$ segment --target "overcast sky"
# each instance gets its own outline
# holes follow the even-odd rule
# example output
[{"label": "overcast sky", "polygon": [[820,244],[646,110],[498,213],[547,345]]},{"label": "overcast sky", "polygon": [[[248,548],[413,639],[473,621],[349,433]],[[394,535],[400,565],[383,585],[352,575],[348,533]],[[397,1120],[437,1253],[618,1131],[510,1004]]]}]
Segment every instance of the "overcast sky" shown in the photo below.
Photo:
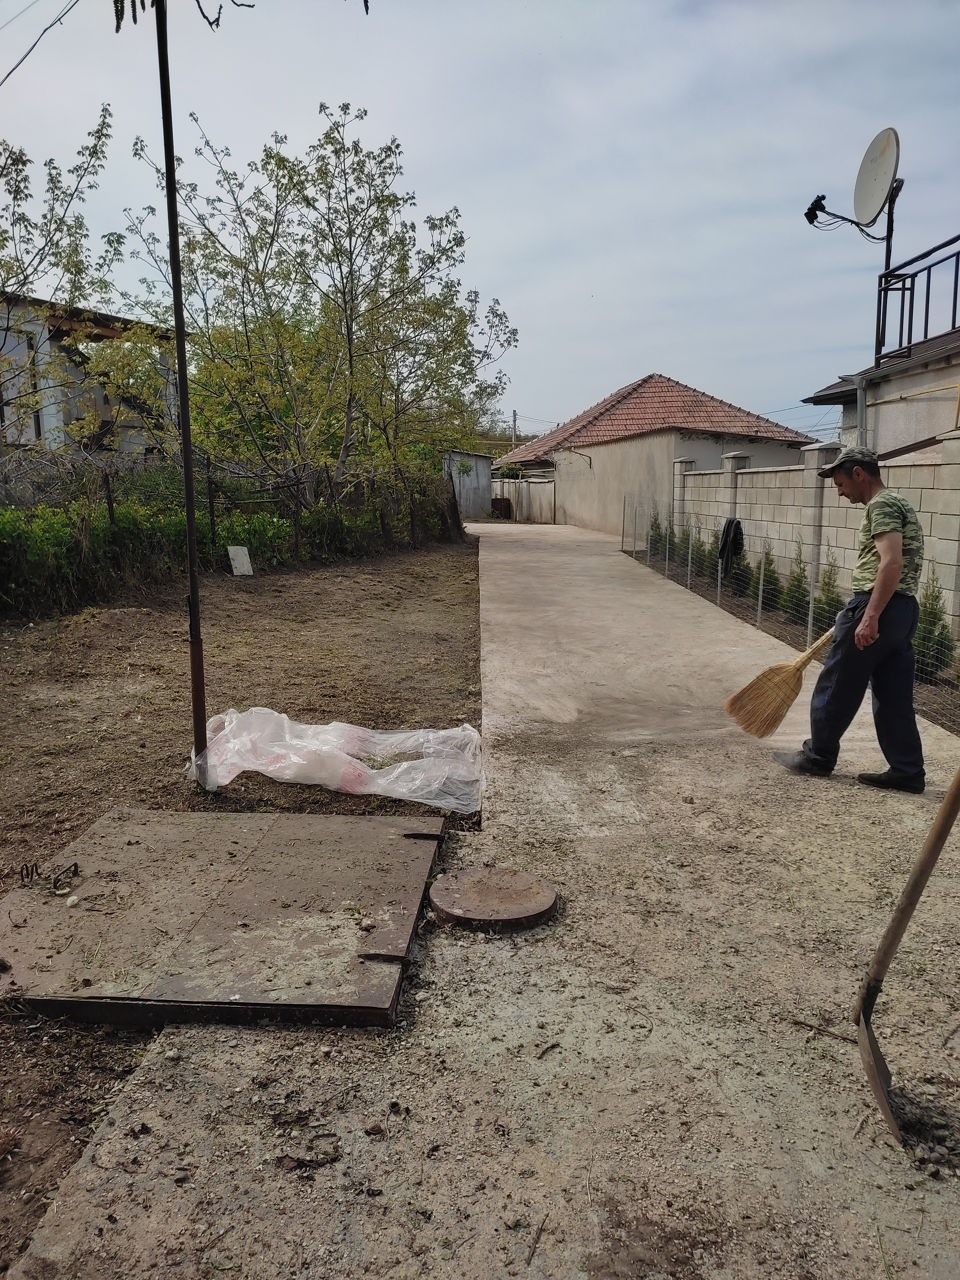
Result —
[{"label": "overcast sky", "polygon": [[[511,380],[501,407],[527,431],[545,432],[625,384],[656,371],[799,429],[826,432],[837,412],[799,406],[801,399],[843,374],[872,364],[876,282],[884,251],[847,227],[825,234],[809,228],[802,212],[823,191],[830,209],[852,215],[853,185],[865,148],[883,127],[899,130],[904,187],[896,209],[894,264],[960,232],[959,12],[955,0],[582,0],[371,0],[367,17],[360,0],[257,0],[253,9],[225,6],[219,31],[208,30],[192,0],[168,0],[177,150],[189,155],[196,137],[187,115],[195,110],[213,140],[229,145],[239,168],[277,130],[301,151],[320,133],[319,102],[366,107],[364,142],[373,147],[395,135],[404,149],[406,189],[416,192],[420,215],[459,207],[468,241],[462,284],[500,299],[521,339],[503,365]],[[80,0],[0,89],[0,132],[36,159],[70,160],[105,100],[116,112],[110,165],[88,215],[96,233],[123,227],[122,208],[157,201],[148,174],[129,154],[138,133],[161,155],[153,14],[115,34],[108,0]],[[0,0],[1,77],[69,0]]]}]

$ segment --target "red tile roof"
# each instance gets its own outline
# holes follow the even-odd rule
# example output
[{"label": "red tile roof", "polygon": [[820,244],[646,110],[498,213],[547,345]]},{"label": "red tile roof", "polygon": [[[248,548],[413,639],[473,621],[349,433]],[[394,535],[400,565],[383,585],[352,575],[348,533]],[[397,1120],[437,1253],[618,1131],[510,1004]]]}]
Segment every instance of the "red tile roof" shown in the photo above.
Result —
[{"label": "red tile roof", "polygon": [[715,398],[660,374],[651,374],[640,380],[620,389],[549,433],[525,444],[498,459],[496,465],[539,461],[554,452],[573,447],[579,448],[669,430],[678,430],[689,433],[719,434],[777,441],[799,445],[813,443],[812,438],[768,419]]}]

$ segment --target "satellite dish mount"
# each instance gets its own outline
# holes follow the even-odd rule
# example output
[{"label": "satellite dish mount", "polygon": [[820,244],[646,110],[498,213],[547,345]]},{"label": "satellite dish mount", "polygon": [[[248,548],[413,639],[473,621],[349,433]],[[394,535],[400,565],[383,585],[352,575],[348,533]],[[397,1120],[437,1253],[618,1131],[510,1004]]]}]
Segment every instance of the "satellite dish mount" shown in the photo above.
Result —
[{"label": "satellite dish mount", "polygon": [[[867,240],[885,243],[885,258],[884,273],[890,270],[892,256],[892,244],[895,202],[903,186],[903,180],[897,176],[900,151],[899,139],[895,128],[885,128],[875,137],[864,153],[854,188],[854,218],[831,212],[825,206],[825,195],[818,195],[804,213],[809,224],[828,231],[842,224],[854,225]],[[885,234],[881,235],[872,234],[868,229],[874,226],[885,208],[887,213]],[[821,213],[825,220],[817,221]]]}]

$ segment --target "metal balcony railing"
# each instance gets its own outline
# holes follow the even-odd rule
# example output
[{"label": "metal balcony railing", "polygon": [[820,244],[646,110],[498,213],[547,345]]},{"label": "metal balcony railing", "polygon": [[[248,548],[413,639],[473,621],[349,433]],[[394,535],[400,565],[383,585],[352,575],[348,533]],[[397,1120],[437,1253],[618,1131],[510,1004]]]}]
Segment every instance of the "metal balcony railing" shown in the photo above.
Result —
[{"label": "metal balcony railing", "polygon": [[944,335],[958,327],[958,294],[960,290],[960,234],[880,274],[878,278],[878,291],[875,360],[877,365],[892,359],[910,356],[917,345],[931,338]]}]

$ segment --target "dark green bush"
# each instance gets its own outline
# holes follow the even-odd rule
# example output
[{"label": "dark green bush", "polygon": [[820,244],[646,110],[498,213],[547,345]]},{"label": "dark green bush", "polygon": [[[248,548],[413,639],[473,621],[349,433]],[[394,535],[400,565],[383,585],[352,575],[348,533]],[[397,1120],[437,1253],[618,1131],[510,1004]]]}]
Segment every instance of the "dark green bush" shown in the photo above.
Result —
[{"label": "dark green bush", "polygon": [[654,558],[662,555],[665,543],[664,532],[657,510],[654,506],[650,521],[648,537],[648,552],[650,557]]},{"label": "dark green bush", "polygon": [[730,568],[725,577],[725,583],[736,596],[746,596],[749,592],[752,579],[752,572],[751,567],[745,555],[741,552],[731,560]]},{"label": "dark green bush", "polygon": [[[60,507],[40,506],[30,509],[0,507],[0,616],[33,618],[107,601],[126,586],[159,584],[187,573],[187,529],[181,488],[154,483],[157,473],[149,472],[138,492],[119,499],[114,487],[112,522],[105,502],[79,498]],[[292,519],[263,497],[217,515],[215,546],[207,512],[200,503],[196,522],[197,556],[200,569],[226,568],[226,546],[246,546],[256,568],[280,567],[302,560],[328,561],[343,556],[365,556],[385,549],[456,535],[447,491],[436,477],[427,475],[377,490],[357,489],[341,508],[320,504]]]},{"label": "dark green bush", "polygon": [[791,571],[781,597],[781,607],[791,621],[798,624],[805,624],[808,618],[810,598],[809,581],[803,555],[802,540],[798,537]]},{"label": "dark green bush", "polygon": [[820,577],[819,588],[814,601],[814,631],[819,634],[833,626],[836,616],[844,606],[846,602],[838,587],[839,564],[828,541],[826,545],[825,563]]},{"label": "dark green bush", "polygon": [[720,538],[721,532],[719,528],[715,528],[711,535],[710,542],[706,546],[703,561],[703,572],[712,582],[716,582],[718,570]]},{"label": "dark green bush", "polygon": [[928,683],[935,682],[940,672],[952,662],[956,646],[947,620],[942,591],[937,574],[932,567],[920,594],[918,627],[913,641],[915,655],[917,680]]},{"label": "dark green bush", "polygon": [[709,554],[708,549],[702,538],[699,523],[694,528],[692,534],[691,567],[693,573],[699,576],[707,575]]},{"label": "dark green bush", "polygon": [[762,611],[775,611],[780,607],[783,588],[769,543],[765,542],[762,555],[752,572],[749,595],[754,599],[759,600],[761,585],[761,565],[762,567],[762,584],[763,598],[761,605]]}]

